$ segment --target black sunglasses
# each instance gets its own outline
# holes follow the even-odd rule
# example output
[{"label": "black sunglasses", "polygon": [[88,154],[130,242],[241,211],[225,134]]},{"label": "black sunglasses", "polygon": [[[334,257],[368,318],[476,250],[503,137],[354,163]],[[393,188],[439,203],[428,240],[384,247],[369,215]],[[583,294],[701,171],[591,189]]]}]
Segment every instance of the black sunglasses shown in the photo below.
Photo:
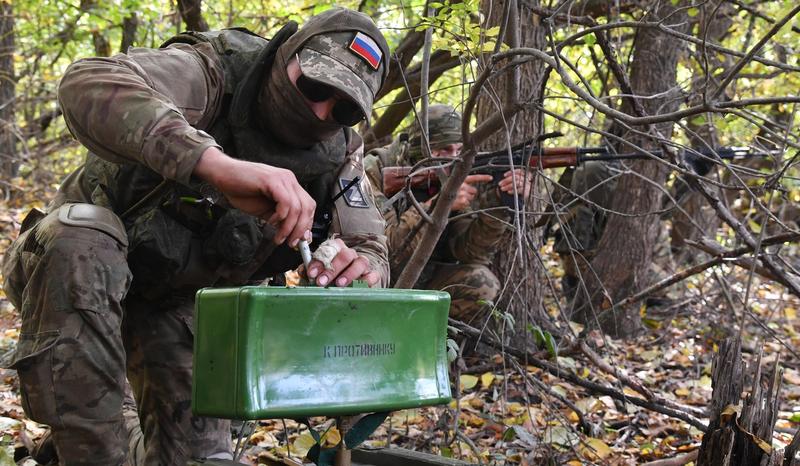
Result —
[{"label": "black sunglasses", "polygon": [[[311,102],[322,102],[338,95],[336,89],[328,85],[313,80],[301,74],[296,81],[296,85],[299,91]],[[332,112],[333,119],[340,124],[347,126],[353,126],[365,118],[359,106],[347,98],[339,97],[333,107]]]}]

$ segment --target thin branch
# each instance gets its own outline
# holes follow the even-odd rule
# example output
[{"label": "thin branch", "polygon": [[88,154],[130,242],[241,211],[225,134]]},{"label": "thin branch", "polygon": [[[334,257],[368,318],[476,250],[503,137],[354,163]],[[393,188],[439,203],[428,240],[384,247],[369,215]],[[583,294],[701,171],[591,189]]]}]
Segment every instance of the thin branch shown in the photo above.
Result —
[{"label": "thin branch", "polygon": [[[637,293],[614,304],[620,307],[629,305],[640,301],[658,291],[722,263],[730,258],[737,257],[748,252],[752,252],[755,248],[748,245],[732,250],[727,251],[719,256],[676,273],[669,277],[665,278]],[[800,234],[794,233],[785,233],[766,238],[762,242],[762,246],[767,246],[773,244],[778,244],[800,240]]]},{"label": "thin branch", "polygon": [[530,353],[516,348],[512,346],[503,344],[494,337],[460,321],[450,318],[449,324],[470,336],[480,338],[483,343],[523,361],[527,364],[541,369],[557,377],[587,389],[591,392],[603,394],[623,402],[629,402],[637,406],[675,418],[679,419],[695,427],[704,433],[708,426],[695,416],[677,409],[664,406],[662,404],[637,397],[628,396],[621,392],[608,386],[592,382],[573,373],[564,368],[539,359]]}]

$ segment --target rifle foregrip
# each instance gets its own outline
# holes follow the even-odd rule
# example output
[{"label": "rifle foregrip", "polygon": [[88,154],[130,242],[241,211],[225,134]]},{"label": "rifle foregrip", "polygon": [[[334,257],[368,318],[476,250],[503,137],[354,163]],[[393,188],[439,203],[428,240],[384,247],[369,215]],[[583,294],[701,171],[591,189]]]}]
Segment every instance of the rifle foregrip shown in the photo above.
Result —
[{"label": "rifle foregrip", "polygon": [[573,155],[573,156],[577,154],[577,147],[548,147],[541,149],[540,153],[545,156],[569,155]]},{"label": "rifle foregrip", "polygon": [[541,165],[542,168],[552,168],[576,166],[578,158],[574,152],[571,154],[561,154],[538,156],[531,157],[529,165],[533,168],[537,168]]}]

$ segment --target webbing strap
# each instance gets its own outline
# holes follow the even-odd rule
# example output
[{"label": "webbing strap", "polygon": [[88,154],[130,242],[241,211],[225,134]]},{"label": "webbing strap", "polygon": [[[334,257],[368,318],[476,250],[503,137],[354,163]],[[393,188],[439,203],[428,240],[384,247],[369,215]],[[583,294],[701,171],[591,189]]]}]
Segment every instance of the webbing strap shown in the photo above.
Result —
[{"label": "webbing strap", "polygon": [[[389,412],[377,412],[365,416],[360,419],[347,431],[343,438],[344,444],[347,449],[354,449],[370,436],[381,424],[389,414]],[[316,443],[307,453],[307,457],[318,466],[333,466],[334,461],[339,445],[333,447],[323,448],[320,441],[321,437],[319,433],[311,427],[308,417],[296,421],[307,426]]]}]

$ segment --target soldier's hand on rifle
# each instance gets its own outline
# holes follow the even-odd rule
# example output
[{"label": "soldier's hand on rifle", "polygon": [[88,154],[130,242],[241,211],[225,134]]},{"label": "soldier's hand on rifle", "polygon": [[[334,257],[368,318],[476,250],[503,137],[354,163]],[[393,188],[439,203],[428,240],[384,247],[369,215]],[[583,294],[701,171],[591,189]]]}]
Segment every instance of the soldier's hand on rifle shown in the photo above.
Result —
[{"label": "soldier's hand on rifle", "polygon": [[310,279],[315,280],[316,285],[323,286],[333,284],[338,287],[348,286],[353,280],[361,279],[367,282],[370,287],[378,283],[380,276],[376,271],[372,271],[368,260],[364,257],[359,255],[354,249],[350,248],[340,239],[331,240],[338,251],[330,264],[333,269],[326,269],[320,260],[313,260],[309,263],[307,274]]},{"label": "soldier's hand on rifle", "polygon": [[215,147],[211,147],[203,153],[194,170],[193,174],[208,182],[222,193],[232,206],[246,213],[263,219],[277,228],[274,242],[279,245],[285,241],[294,248],[301,238],[311,241],[311,231],[316,203],[311,197],[299,184],[294,174],[289,170],[231,158]]},{"label": "soldier's hand on rifle", "polygon": [[478,191],[475,185],[492,181],[492,176],[487,174],[476,174],[472,175],[468,175],[465,180],[459,188],[456,198],[451,207],[451,211],[461,211],[467,208],[471,203],[477,194]]},{"label": "soldier's hand on rifle", "polygon": [[531,173],[527,173],[522,169],[516,169],[512,171],[510,170],[504,173],[504,178],[497,184],[500,191],[513,195],[515,194],[514,186],[516,183],[516,193],[526,199],[530,192],[533,178]]}]

